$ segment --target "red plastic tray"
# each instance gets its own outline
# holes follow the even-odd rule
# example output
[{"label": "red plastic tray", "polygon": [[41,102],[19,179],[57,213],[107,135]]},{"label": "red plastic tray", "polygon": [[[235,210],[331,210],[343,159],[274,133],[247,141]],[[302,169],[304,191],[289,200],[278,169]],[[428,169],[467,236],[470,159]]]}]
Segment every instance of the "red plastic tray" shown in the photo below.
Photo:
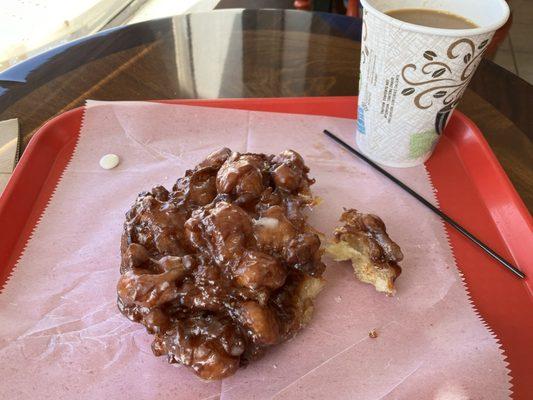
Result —
[{"label": "red plastic tray", "polygon": [[[476,309],[499,339],[510,365],[513,387],[513,399],[533,398],[532,362],[533,358],[533,297],[531,288],[533,279],[533,220],[475,124],[459,112],[455,112],[434,154],[426,164],[437,193],[441,209],[473,232],[495,250],[519,266],[529,276],[524,280],[518,279],[452,229],[447,229],[456,260]],[[76,108],[49,121],[33,136],[0,200],[0,289],[4,285],[25,246],[74,150],[81,124],[83,108]],[[356,118],[356,98],[352,97],[315,98],[192,100],[174,100],[165,102],[216,107]]]}]

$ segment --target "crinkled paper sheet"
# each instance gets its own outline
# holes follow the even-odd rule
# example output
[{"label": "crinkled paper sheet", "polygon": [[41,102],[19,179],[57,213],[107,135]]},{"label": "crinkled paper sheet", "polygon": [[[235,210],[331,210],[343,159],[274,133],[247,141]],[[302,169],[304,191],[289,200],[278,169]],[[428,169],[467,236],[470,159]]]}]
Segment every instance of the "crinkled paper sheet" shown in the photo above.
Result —
[{"label": "crinkled paper sheet", "polygon": [[[297,399],[501,399],[510,397],[509,373],[498,343],[473,310],[453,259],[442,222],[406,194],[322,135],[324,127],[352,142],[355,128],[353,120],[326,117],[295,115],[136,102],[88,102],[77,150],[0,299],[0,398],[33,399]],[[222,382],[202,382],[188,368],[168,366],[166,359],[153,357],[150,347],[151,339],[142,326],[126,319],[117,311],[115,286],[119,275],[119,245],[124,215],[138,193],[160,183],[168,187],[188,168],[222,145],[240,151],[275,153],[290,147],[303,155],[317,182],[312,188],[324,201],[311,215],[310,222],[322,232],[331,233],[344,206],[378,214],[385,221],[392,238],[399,243],[405,255],[395,297],[387,297],[354,280],[350,264],[328,262],[327,286],[317,300],[314,319],[296,338],[268,352],[266,356]],[[426,197],[435,200],[430,180],[423,166],[393,172]],[[107,153],[118,153],[122,161],[116,169],[107,171],[98,166],[99,157]],[[379,337],[372,339],[367,333],[376,328]]]}]

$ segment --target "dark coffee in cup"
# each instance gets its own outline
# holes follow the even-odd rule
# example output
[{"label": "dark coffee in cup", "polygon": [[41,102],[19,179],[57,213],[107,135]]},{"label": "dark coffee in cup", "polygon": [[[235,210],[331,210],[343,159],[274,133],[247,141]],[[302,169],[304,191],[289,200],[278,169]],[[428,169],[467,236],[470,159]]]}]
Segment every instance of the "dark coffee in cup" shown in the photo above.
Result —
[{"label": "dark coffee in cup", "polygon": [[388,11],[386,14],[394,18],[408,23],[430,27],[445,29],[468,29],[477,28],[478,26],[468,19],[458,15],[444,11],[427,9],[420,9],[409,8],[405,9],[401,9]]}]

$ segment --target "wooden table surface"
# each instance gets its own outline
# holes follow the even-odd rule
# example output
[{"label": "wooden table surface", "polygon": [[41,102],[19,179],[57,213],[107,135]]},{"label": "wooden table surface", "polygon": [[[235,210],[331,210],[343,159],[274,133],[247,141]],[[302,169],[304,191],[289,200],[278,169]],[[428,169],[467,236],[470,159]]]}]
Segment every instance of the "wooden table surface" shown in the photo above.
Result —
[{"label": "wooden table surface", "polygon": [[[113,29],[73,42],[24,62],[0,74],[0,119],[19,118],[23,148],[35,130],[47,120],[65,111],[84,104],[86,99],[113,100],[134,100],[188,98],[217,98],[357,95],[361,22],[356,19],[337,15],[286,10],[221,10],[213,12],[179,16]],[[484,60],[459,106],[480,128],[528,208],[533,210],[533,146],[531,142],[533,131],[533,86],[493,63]]]}]

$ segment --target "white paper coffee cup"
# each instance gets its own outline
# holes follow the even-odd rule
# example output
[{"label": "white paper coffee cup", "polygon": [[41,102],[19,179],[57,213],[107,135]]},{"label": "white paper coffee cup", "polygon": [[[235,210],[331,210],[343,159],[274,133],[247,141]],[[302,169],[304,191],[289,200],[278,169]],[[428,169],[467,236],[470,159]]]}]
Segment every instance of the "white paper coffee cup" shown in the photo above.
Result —
[{"label": "white paper coffee cup", "polygon": [[[363,7],[363,22],[360,71],[358,115],[356,141],[360,150],[375,161],[388,166],[407,167],[421,164],[429,158],[443,130],[475,71],[495,31],[508,20],[509,8],[505,0],[361,0]],[[388,11],[413,8],[446,11],[463,17],[475,23],[479,28],[465,29],[445,29],[426,27],[403,22],[386,15]]]}]

